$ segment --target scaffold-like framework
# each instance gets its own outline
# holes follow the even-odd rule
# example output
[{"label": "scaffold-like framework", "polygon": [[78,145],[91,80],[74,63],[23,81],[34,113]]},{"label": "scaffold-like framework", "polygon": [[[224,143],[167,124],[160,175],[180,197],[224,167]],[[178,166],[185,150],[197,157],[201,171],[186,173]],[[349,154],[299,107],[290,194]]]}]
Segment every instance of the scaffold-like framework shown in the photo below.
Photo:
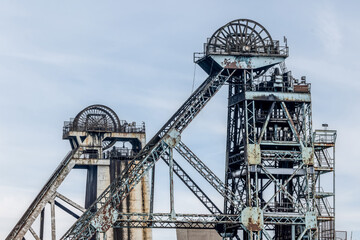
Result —
[{"label": "scaffold-like framework", "polygon": [[[111,228],[165,228],[216,229],[223,239],[266,239],[270,240],[317,239],[335,239],[335,218],[334,169],[336,130],[312,130],[311,87],[305,78],[295,79],[285,66],[285,60],[288,56],[288,47],[286,43],[282,46],[278,41],[273,39],[267,30],[257,22],[247,19],[239,19],[230,22],[217,30],[205,44],[203,52],[194,54],[194,60],[209,76],[193,93],[146,145],[139,151],[127,151],[121,154],[131,160],[126,167],[93,203],[83,209],[83,213],[61,239],[90,239],[96,234],[105,233]],[[181,139],[181,134],[191,122],[225,83],[228,87],[228,111],[225,180],[221,180]],[[77,129],[89,132],[109,132],[102,140],[98,153],[113,146],[117,139],[111,132],[127,132],[126,128],[112,111],[104,111],[105,106],[98,105],[83,110],[76,118],[65,125],[64,136]],[[155,165],[161,159],[169,167],[170,185],[170,213],[154,213]],[[174,189],[173,182],[174,174],[180,179],[206,208],[210,214],[186,214],[176,213],[174,209]],[[150,189],[149,208],[148,212],[122,212],[121,204],[142,179],[149,177],[151,182]],[[174,150],[194,168],[224,199],[223,207],[217,206],[211,198],[174,158]],[[24,231],[33,230],[19,225],[9,235],[7,240],[22,238]],[[332,189],[323,190],[320,178],[328,173],[333,174]],[[65,159],[71,159],[79,150],[76,138],[68,137],[74,150]],[[114,148],[114,152],[108,151],[109,156],[115,157],[122,152]]]}]

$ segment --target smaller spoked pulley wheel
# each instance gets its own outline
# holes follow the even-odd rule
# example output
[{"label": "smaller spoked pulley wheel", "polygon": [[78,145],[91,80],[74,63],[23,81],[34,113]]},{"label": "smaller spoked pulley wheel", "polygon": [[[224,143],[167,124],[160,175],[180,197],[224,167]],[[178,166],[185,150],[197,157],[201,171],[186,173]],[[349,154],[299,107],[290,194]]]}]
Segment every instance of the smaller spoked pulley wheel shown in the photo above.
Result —
[{"label": "smaller spoked pulley wheel", "polygon": [[[79,113],[78,113],[73,122],[73,127],[75,131],[98,132],[117,132],[120,128],[120,121],[118,117],[114,111],[108,107],[103,105],[91,105],[83,110]],[[102,145],[103,149],[106,149],[114,145],[116,140],[108,140],[104,139]]]}]

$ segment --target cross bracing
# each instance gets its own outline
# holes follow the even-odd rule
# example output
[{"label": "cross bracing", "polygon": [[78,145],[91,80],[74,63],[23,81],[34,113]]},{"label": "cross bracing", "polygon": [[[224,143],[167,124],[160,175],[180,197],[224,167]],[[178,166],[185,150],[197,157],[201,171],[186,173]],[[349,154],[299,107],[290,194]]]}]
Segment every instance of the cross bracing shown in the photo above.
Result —
[{"label": "cross bracing", "polygon": [[[334,210],[327,198],[334,195],[329,192],[320,191],[319,179],[322,174],[333,171],[333,157],[326,151],[336,141],[320,140],[312,133],[311,84],[295,79],[285,66],[284,61],[288,54],[287,46],[280,46],[279,41],[274,40],[262,25],[247,19],[239,19],[225,25],[212,35],[204,47],[204,53],[194,55],[196,62],[210,75],[193,93],[146,145],[137,153],[119,175],[80,216],[72,214],[78,219],[61,239],[89,239],[98,233],[105,233],[111,228],[171,228],[216,229],[224,239],[322,239],[325,235],[318,230],[333,231],[325,227],[324,221],[334,221]],[[229,87],[228,96],[227,144],[226,151],[225,180],[223,181],[198,157],[181,139],[181,134],[191,122],[225,83]],[[173,172],[208,210],[209,214],[183,214],[174,212],[174,199]],[[161,158],[169,168],[170,182],[170,213],[154,213],[155,166]],[[151,172],[151,183],[149,212],[122,212],[120,206],[142,179],[146,178]],[[201,188],[196,179],[189,175],[174,157],[174,149],[216,191],[220,194],[224,201],[224,206],[217,206],[208,194]],[[94,124],[90,131],[113,131],[119,129],[113,124],[109,124],[96,113],[91,112],[91,119]],[[29,231],[36,237],[35,231],[28,224],[27,229],[20,225],[9,235],[8,239],[15,239],[25,231]],[[100,144],[99,152],[115,143],[113,138],[104,138],[104,143]],[[96,126],[101,123],[107,124],[103,130]],[[74,140],[72,146],[76,152],[77,144]],[[107,119],[115,119],[113,113]]]}]

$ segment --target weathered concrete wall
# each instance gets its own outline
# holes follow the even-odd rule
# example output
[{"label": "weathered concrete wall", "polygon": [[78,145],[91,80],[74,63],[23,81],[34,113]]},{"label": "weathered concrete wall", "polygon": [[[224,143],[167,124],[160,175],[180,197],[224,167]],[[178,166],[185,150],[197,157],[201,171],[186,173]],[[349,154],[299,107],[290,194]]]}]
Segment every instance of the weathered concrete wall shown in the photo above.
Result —
[{"label": "weathered concrete wall", "polygon": [[[127,198],[121,203],[120,207],[120,211],[125,212],[135,212],[139,213],[144,212],[149,212],[149,179],[146,175],[137,186],[132,190]],[[119,240],[152,240],[152,233],[151,229],[147,228],[143,229],[139,228],[134,228],[130,229],[126,228],[121,228],[119,229],[114,229],[114,239]],[[111,181],[117,178],[121,172],[125,169],[128,164],[128,160],[112,160],[110,168],[111,174]]]},{"label": "weathered concrete wall", "polygon": [[[142,198],[143,208],[143,212],[149,212],[150,210],[150,202],[149,177],[147,174],[142,180],[141,184],[142,186],[142,192],[143,200]],[[152,240],[152,229],[148,228],[144,228],[143,231],[144,236],[143,239],[146,240]]]},{"label": "weathered concrete wall", "polygon": [[220,240],[222,239],[218,233],[217,234],[216,230],[210,229],[178,229],[176,230],[177,240]]},{"label": "weathered concrete wall", "polygon": [[[97,166],[97,197],[99,197],[110,184],[110,166]],[[114,240],[113,232],[110,228],[106,233],[106,239],[109,240]]]}]

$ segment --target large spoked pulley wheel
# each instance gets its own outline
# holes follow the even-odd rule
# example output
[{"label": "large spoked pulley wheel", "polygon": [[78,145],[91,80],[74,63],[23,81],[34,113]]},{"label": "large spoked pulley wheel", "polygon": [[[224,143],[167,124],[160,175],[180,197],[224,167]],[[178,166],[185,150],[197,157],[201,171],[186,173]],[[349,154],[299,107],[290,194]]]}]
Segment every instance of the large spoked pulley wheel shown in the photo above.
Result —
[{"label": "large spoked pulley wheel", "polygon": [[259,54],[267,54],[272,53],[275,49],[274,43],[269,33],[263,26],[256,22],[252,20],[246,19],[239,19],[230,22],[225,25],[217,30],[212,36],[208,42],[206,50],[206,54],[234,54],[238,53]]}]

